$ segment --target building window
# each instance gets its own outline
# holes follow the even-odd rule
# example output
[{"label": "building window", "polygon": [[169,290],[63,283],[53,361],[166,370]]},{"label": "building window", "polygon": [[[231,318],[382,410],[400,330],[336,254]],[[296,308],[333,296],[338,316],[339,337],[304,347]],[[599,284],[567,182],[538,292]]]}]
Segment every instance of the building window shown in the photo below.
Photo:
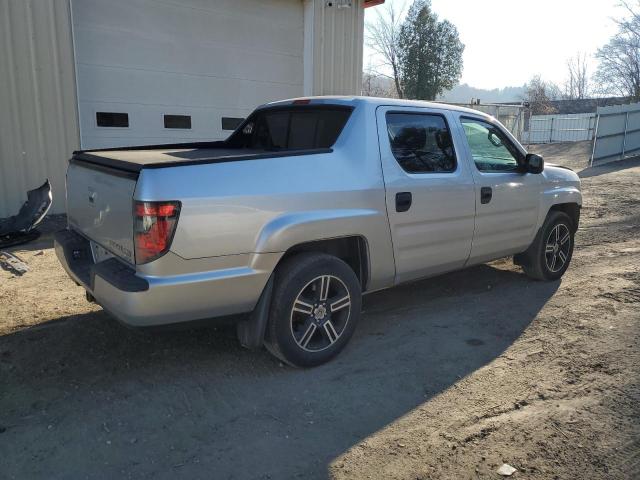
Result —
[{"label": "building window", "polygon": [[222,129],[225,130],[235,130],[244,120],[244,118],[226,117],[222,117]]},{"label": "building window", "polygon": [[96,122],[98,127],[109,127],[124,128],[129,127],[129,120],[128,113],[110,112],[96,112]]},{"label": "building window", "polygon": [[191,129],[191,116],[187,115],[173,115],[169,114],[164,116],[164,128],[171,129]]},{"label": "building window", "polygon": [[456,159],[450,132],[443,116],[436,114],[393,112],[386,115],[389,140],[392,153],[402,168],[409,173],[432,173],[453,172],[456,168]]}]

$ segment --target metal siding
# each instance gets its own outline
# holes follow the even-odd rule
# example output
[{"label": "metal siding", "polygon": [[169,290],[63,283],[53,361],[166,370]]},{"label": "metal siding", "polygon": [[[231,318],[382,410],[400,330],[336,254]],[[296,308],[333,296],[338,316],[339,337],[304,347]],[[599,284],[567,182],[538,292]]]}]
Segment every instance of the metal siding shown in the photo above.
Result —
[{"label": "metal siding", "polygon": [[[67,160],[71,152],[79,147],[78,106],[70,8],[70,0],[0,0],[0,102],[3,108],[0,112],[0,218],[14,214],[26,199],[26,191],[40,185],[48,177],[52,182],[54,198],[52,212],[60,213],[65,211],[64,180]],[[329,7],[323,0],[309,0],[313,2],[312,94],[359,94],[361,86],[362,46],[364,23],[363,0],[354,0],[348,8]],[[241,3],[230,0],[220,0],[215,8],[239,8],[247,16],[263,15],[264,21],[278,23],[275,14],[284,10],[265,8],[255,1]],[[300,67],[290,80],[294,90],[302,90],[302,62],[300,58]],[[190,7],[204,14],[211,6],[209,0],[192,0]],[[298,7],[286,12],[292,18],[284,19],[298,26]],[[283,51],[291,47],[287,38],[277,38]],[[236,102],[247,95],[225,95],[225,99],[234,96]],[[275,5],[286,5],[291,0],[278,0]],[[90,2],[99,11],[100,3]],[[164,5],[180,5],[164,1]],[[248,112],[249,104],[241,105]],[[88,48],[84,43],[78,48]],[[291,96],[274,93],[278,96]]]},{"label": "metal siding", "polygon": [[0,91],[0,197],[0,218],[15,214],[26,198],[26,191],[40,186],[47,177],[51,180],[54,199],[52,212],[59,213],[65,210],[65,191],[64,183],[66,164],[71,152],[79,146],[73,54],[68,0],[0,0],[0,77],[2,84]]},{"label": "metal siding", "polygon": [[[355,0],[351,2],[333,2],[333,6],[328,6],[326,1],[314,0],[314,24],[313,59],[314,66],[313,95],[359,95],[361,90],[364,19],[364,13],[363,0]],[[349,3],[352,5],[339,8],[340,3],[345,5]]]},{"label": "metal siding", "polygon": [[[245,117],[260,103],[303,95],[303,64],[304,8],[301,0],[185,0],[177,1],[155,0],[72,0],[74,38],[75,38],[82,148],[91,148],[180,141],[223,139],[231,133],[221,129],[221,117]],[[106,128],[96,126],[95,115],[97,111],[127,112],[129,116],[129,128]],[[192,129],[165,129],[162,120],[164,114],[192,115]]]},{"label": "metal siding", "polygon": [[605,163],[622,159],[631,156],[637,156],[640,152],[640,103],[624,105],[619,105],[597,108],[597,126],[591,161],[592,165]]}]

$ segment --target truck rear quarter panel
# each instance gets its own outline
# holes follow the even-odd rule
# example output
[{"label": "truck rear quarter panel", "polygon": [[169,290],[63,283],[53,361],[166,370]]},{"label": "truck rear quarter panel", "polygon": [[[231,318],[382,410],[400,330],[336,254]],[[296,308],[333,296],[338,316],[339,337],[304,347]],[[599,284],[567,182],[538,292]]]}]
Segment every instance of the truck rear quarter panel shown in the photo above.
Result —
[{"label": "truck rear quarter panel", "polygon": [[385,203],[385,195],[373,109],[364,105],[355,109],[331,153],[327,153],[150,169],[141,171],[134,197],[138,201],[178,200],[183,202],[177,229],[171,248],[171,252],[184,259],[200,259],[231,255],[275,253],[282,254],[295,245],[310,241],[354,235],[364,236],[368,247],[370,290],[391,286],[395,273],[392,247]]}]

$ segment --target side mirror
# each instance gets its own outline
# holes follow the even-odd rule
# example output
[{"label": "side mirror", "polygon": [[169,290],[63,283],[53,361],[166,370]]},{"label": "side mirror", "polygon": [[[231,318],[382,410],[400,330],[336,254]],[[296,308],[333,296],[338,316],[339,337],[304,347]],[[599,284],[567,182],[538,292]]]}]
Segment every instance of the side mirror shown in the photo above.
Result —
[{"label": "side mirror", "polygon": [[539,174],[544,170],[544,160],[542,156],[532,153],[528,153],[525,158],[525,169],[526,173]]},{"label": "side mirror", "polygon": [[488,139],[495,147],[499,147],[503,145],[503,143],[499,136],[493,131],[490,130],[488,133]]}]

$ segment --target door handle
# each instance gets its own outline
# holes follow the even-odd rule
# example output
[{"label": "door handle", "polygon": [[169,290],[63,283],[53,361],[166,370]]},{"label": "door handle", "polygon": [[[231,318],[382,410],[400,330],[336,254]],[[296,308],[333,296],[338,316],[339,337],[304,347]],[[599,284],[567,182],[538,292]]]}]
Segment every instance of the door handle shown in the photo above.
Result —
[{"label": "door handle", "polygon": [[409,210],[411,206],[412,202],[412,196],[411,192],[400,192],[396,194],[396,212],[405,212]]},{"label": "door handle", "polygon": [[486,204],[490,202],[492,198],[492,188],[490,187],[481,187],[480,197],[481,203],[482,204]]}]

